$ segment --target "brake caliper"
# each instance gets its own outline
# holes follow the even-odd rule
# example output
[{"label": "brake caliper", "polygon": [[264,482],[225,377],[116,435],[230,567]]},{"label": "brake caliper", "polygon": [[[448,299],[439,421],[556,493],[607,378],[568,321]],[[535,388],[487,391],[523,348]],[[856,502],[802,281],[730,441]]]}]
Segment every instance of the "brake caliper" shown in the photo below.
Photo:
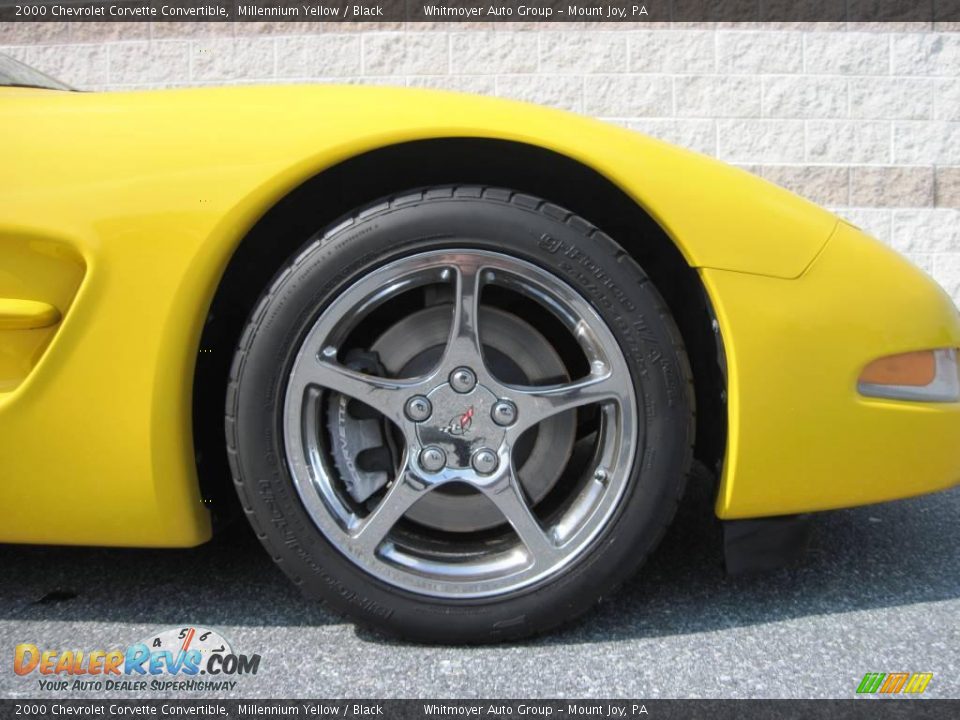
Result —
[{"label": "brake caliper", "polygon": [[[357,502],[361,504],[386,485],[390,478],[390,472],[394,466],[394,454],[391,449],[386,425],[388,421],[376,411],[360,402],[339,393],[330,392],[327,402],[327,426],[333,460],[349,495]],[[385,376],[385,371],[376,352],[352,350],[346,354],[344,365],[354,370],[376,376]]]}]

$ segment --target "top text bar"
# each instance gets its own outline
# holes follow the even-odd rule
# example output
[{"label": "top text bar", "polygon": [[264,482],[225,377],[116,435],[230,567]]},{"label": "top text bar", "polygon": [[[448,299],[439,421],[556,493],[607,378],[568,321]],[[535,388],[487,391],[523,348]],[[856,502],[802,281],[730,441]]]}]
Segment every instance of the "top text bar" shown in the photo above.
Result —
[{"label": "top text bar", "polygon": [[0,0],[0,21],[16,22],[111,21],[245,22],[282,21],[311,22],[613,22],[921,22],[960,22],[960,0],[759,0],[611,0],[604,2],[557,0],[445,0],[434,2],[427,0],[355,0],[348,2],[337,0]]}]

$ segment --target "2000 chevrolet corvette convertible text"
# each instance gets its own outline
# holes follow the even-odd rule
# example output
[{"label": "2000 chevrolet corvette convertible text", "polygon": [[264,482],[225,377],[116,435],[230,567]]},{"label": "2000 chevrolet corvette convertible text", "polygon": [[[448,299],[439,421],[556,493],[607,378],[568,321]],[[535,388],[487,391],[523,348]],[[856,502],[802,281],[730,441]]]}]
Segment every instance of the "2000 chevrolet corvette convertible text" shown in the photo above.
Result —
[{"label": "2000 chevrolet corvette convertible text", "polygon": [[747,173],[634,133],[564,113],[495,99],[395,89],[348,87],[269,87],[110,93],[73,93],[25,68],[4,62],[0,106],[4,156],[0,171],[0,542],[182,547],[203,543],[238,503],[273,559],[304,592],[381,629],[423,640],[457,642],[511,638],[545,630],[584,611],[638,568],[669,525],[695,459],[719,474],[715,513],[726,525],[728,562],[784,544],[800,514],[939,491],[960,480],[960,316],[948,296],[904,259],[837,217]]}]

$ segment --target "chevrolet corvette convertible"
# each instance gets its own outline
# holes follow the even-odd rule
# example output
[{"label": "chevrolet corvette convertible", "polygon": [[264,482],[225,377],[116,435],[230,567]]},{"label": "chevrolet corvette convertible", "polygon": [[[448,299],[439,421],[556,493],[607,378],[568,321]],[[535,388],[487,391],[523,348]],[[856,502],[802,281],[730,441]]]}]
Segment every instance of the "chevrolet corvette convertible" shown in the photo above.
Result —
[{"label": "chevrolet corvette convertible", "polygon": [[0,70],[0,542],[184,548],[203,543],[230,518],[244,515],[274,561],[305,594],[384,631],[423,641],[474,642],[514,638],[546,630],[583,612],[636,571],[666,531],[695,467],[713,470],[728,565],[753,568],[793,544],[808,513],[945,490],[960,481],[960,314],[946,293],[906,260],[837,216],[740,170],[618,127],[556,111],[497,99],[390,88],[302,86],[87,93],[74,91],[7,59]]}]

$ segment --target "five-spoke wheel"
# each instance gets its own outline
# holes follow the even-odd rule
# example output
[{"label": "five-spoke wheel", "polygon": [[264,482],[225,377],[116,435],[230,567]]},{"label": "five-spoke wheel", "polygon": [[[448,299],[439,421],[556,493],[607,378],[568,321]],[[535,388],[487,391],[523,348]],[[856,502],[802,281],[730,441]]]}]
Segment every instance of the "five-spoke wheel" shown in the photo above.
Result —
[{"label": "five-spoke wheel", "polygon": [[[559,278],[527,262],[502,253],[465,249],[419,253],[389,263],[350,285],[324,311],[302,345],[286,387],[285,437],[288,465],[301,498],[319,528],[342,551],[372,575],[399,587],[438,596],[474,597],[518,589],[551,574],[575,558],[607,523],[626,485],[638,434],[635,392],[622,351],[606,325],[584,299]],[[552,314],[567,332],[569,349],[581,351],[587,372],[582,378],[549,384],[512,384],[496,374],[496,361],[486,361],[496,346],[485,349],[485,322],[496,323],[500,317],[483,313],[481,300],[495,285],[531,300],[540,312]],[[424,335],[420,353],[438,358],[421,375],[371,374],[352,369],[343,360],[342,347],[356,325],[377,308],[428,287],[447,311],[450,330],[438,349],[433,336]],[[569,484],[576,497],[558,498],[558,511],[539,517],[518,473],[517,451],[526,435],[551,418],[593,405],[599,426],[586,481]],[[397,437],[396,467],[388,471],[382,491],[371,503],[352,503],[343,478],[326,455],[318,420],[326,390],[362,404],[390,422],[384,433]],[[428,494],[454,484],[487,498],[519,541],[487,542],[465,558],[464,545],[476,544],[469,532],[452,535],[391,532],[410,510]]]}]

